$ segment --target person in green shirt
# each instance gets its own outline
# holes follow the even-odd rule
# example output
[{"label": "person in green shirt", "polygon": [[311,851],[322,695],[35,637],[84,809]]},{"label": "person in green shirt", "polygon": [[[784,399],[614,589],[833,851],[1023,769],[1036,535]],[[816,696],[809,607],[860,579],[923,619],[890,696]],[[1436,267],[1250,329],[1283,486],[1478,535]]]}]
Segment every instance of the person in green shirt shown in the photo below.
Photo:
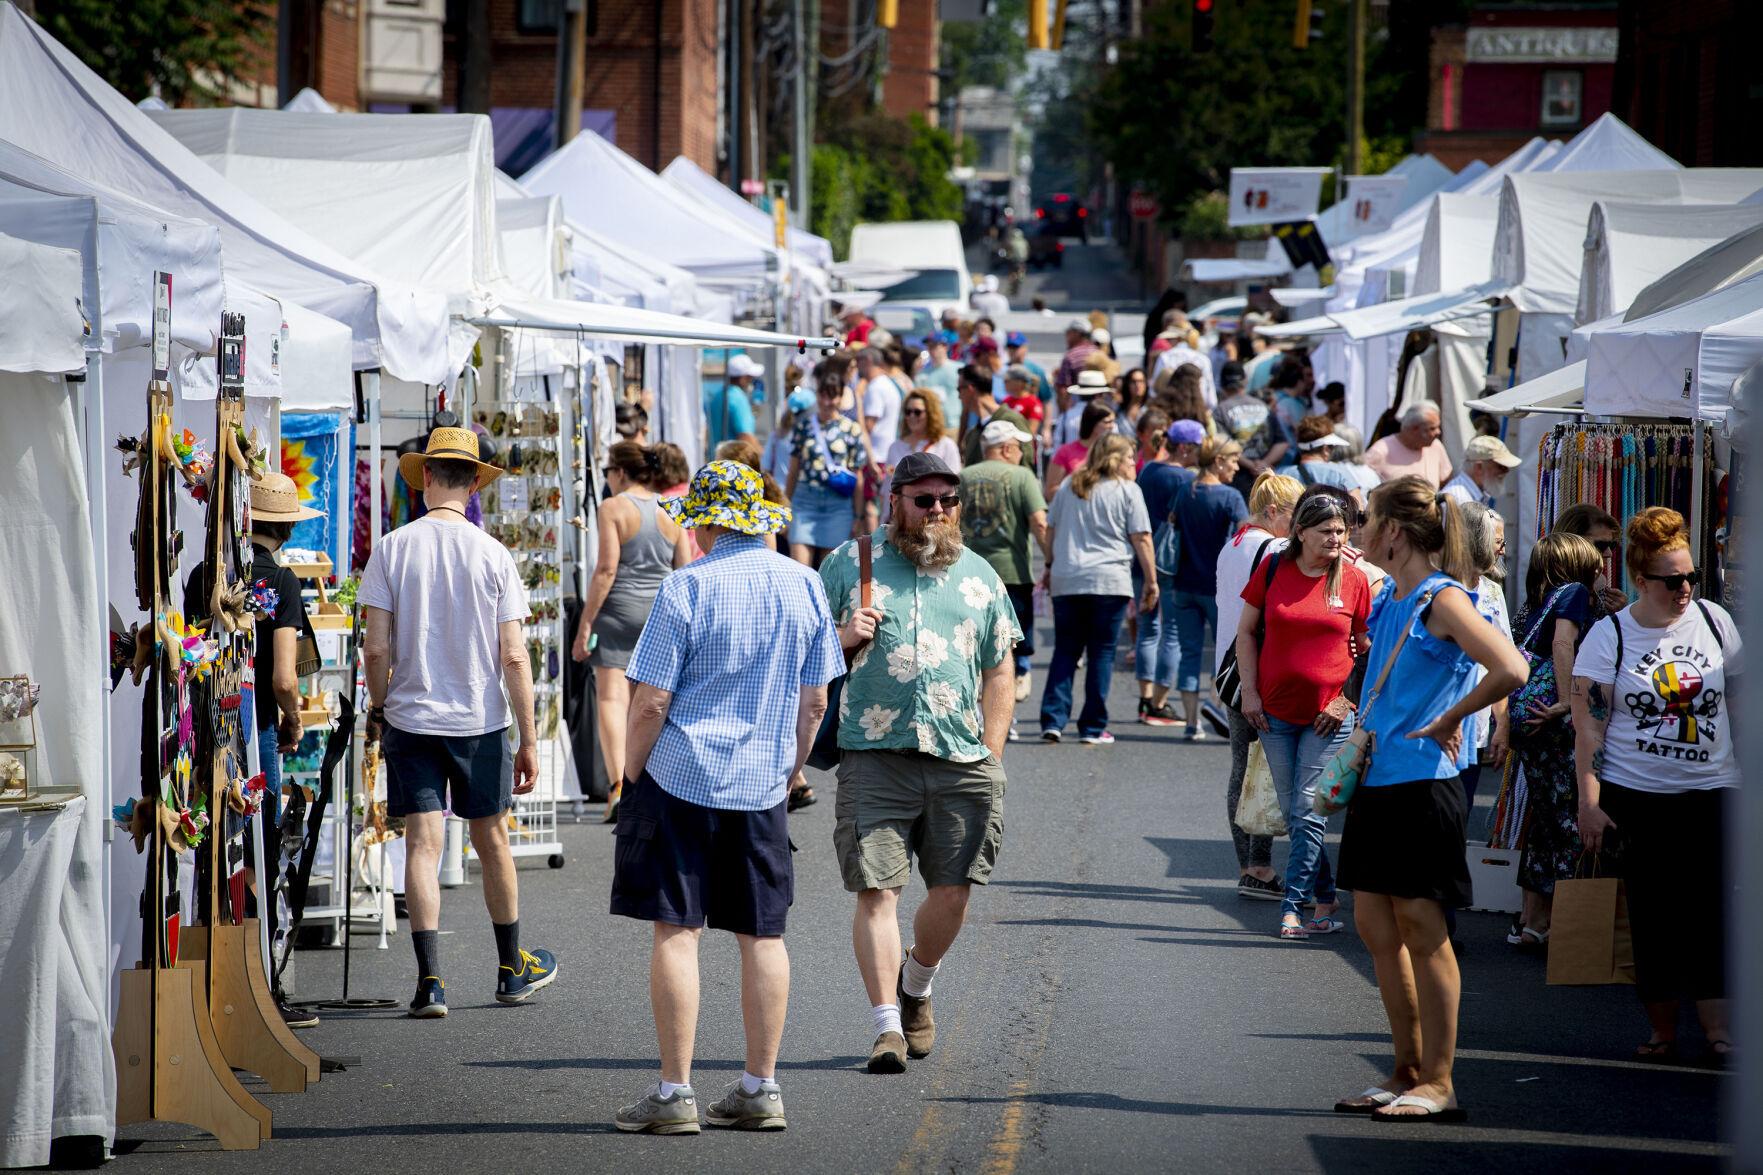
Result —
[{"label": "person in green shirt", "polygon": [[[962,462],[964,466],[979,463],[983,458],[983,432],[986,425],[997,420],[1008,421],[1021,431],[1029,432],[1029,423],[1019,412],[1000,406],[994,391],[993,375],[988,369],[972,364],[960,368],[960,392],[963,416],[976,418],[978,423],[964,434],[962,445]],[[1024,447],[1019,463],[1032,470],[1033,460],[1029,447]]]},{"label": "person in green shirt", "polygon": [[[838,710],[840,755],[834,838],[845,886],[858,897],[853,932],[858,965],[872,1009],[871,1073],[902,1072],[907,1058],[928,1056],[936,1037],[930,1002],[932,981],[964,922],[971,886],[988,882],[1001,844],[1005,779],[1001,761],[1013,708],[1010,654],[1021,636],[1004,583],[986,560],[963,545],[957,477],[936,454],[910,453],[897,465],[890,486],[890,522],[872,543],[871,606],[862,607],[862,539],[843,544],[823,562],[820,573],[850,664]],[[898,903],[915,859],[928,891],[915,916],[912,950],[902,958]]]},{"label": "person in green shirt", "polygon": [[1024,637],[1015,646],[1015,700],[1024,701],[1030,693],[1030,663],[1033,653],[1033,576],[1029,542],[1031,536],[1041,547],[1044,558],[1049,554],[1046,529],[1047,507],[1038,479],[1019,460],[1034,438],[1006,420],[994,420],[982,430],[983,461],[964,467],[961,476],[961,529],[968,549],[988,560],[1004,584]]}]

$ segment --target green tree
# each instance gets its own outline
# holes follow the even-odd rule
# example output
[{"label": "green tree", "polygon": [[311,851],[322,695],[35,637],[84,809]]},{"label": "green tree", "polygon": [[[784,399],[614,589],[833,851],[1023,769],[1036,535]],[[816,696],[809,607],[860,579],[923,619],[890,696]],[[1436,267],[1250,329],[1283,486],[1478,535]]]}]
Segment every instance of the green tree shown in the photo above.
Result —
[{"label": "green tree", "polygon": [[1025,71],[1027,62],[1026,23],[1027,0],[996,0],[987,15],[977,21],[947,22],[942,23],[940,59],[946,93],[957,94],[966,86],[985,86],[1009,91]]},{"label": "green tree", "polygon": [[274,23],[273,5],[257,0],[37,0],[37,16],[46,29],[107,82],[133,100],[157,93],[169,104],[223,97],[214,82],[239,75],[264,55]]},{"label": "green tree", "polygon": [[[1192,52],[1188,5],[1158,5],[1145,12],[1143,37],[1120,43],[1118,66],[1101,74],[1088,97],[1086,127],[1123,182],[1142,184],[1158,198],[1168,219],[1176,221],[1197,194],[1226,188],[1230,167],[1258,165],[1325,165],[1344,156],[1345,5],[1327,4],[1322,39],[1305,50],[1292,47],[1289,35],[1294,12],[1291,0],[1235,0],[1218,11],[1211,53]],[[1450,20],[1466,6],[1457,0],[1421,6],[1391,5],[1391,22],[1367,36],[1365,132],[1374,150],[1366,159],[1370,169],[1383,170],[1401,156],[1424,109],[1428,39],[1433,23]]]},{"label": "green tree", "polygon": [[[822,129],[826,141],[816,144],[811,159],[811,230],[832,242],[836,256],[846,256],[851,229],[859,222],[942,219],[960,220],[963,212],[963,190],[948,177],[955,160],[954,138],[916,114],[904,120],[873,111],[848,116]],[[781,155],[772,169],[778,179],[789,175],[789,158]]]}]

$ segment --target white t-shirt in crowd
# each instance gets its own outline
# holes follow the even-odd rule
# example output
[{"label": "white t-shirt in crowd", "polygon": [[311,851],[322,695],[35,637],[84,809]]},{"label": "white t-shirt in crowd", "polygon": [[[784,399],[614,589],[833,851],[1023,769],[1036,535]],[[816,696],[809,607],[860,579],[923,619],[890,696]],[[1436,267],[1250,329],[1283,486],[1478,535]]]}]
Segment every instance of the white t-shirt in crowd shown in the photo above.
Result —
[{"label": "white t-shirt in crowd", "polygon": [[[1502,584],[1484,575],[1472,593],[1479,615],[1510,641],[1514,639]],[[1478,751],[1487,745],[1492,732],[1492,706],[1472,713],[1467,720],[1469,743],[1472,753]],[[1472,677],[1472,686],[1478,686],[1486,675],[1486,669],[1476,663]]]},{"label": "white t-shirt in crowd", "polygon": [[873,418],[876,422],[871,432],[871,447],[876,459],[880,460],[900,434],[900,419],[903,397],[898,386],[891,377],[878,372],[865,385],[861,415],[866,419]]},{"label": "white t-shirt in crowd", "polygon": [[1184,342],[1176,344],[1158,355],[1150,378],[1154,382],[1163,371],[1187,364],[1193,364],[1201,373],[1201,389],[1206,405],[1210,409],[1217,405],[1218,397],[1211,363],[1207,357]]},{"label": "white t-shirt in crowd", "polygon": [[[1716,603],[1697,600],[1673,626],[1647,629],[1634,620],[1631,607],[1593,624],[1576,657],[1573,674],[1612,689],[1600,780],[1636,790],[1663,794],[1739,785],[1741,777],[1733,746],[1727,678],[1739,674],[1743,642],[1729,614]],[[1621,623],[1622,665],[1617,665],[1617,623]]]},{"label": "white t-shirt in crowd", "polygon": [[479,735],[509,726],[509,707],[502,685],[499,624],[529,617],[525,590],[514,558],[506,548],[475,525],[460,521],[442,521],[431,513],[382,537],[363,573],[357,598],[365,605],[391,612],[391,672],[384,712],[388,725],[401,732],[449,736]]},{"label": "white t-shirt in crowd", "polygon": [[1266,542],[1263,559],[1286,549],[1289,539],[1276,537],[1261,527],[1247,526],[1242,528],[1221,548],[1216,565],[1217,575],[1215,642],[1215,668],[1221,668],[1225,654],[1234,643],[1244,606],[1242,592],[1248,583],[1251,571],[1257,561],[1257,553]]}]

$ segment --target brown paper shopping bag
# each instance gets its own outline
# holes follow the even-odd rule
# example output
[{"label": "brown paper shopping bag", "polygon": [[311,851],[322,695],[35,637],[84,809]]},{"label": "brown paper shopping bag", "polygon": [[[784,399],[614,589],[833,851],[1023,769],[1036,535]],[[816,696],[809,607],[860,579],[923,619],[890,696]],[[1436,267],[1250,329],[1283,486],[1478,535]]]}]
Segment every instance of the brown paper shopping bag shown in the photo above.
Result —
[{"label": "brown paper shopping bag", "polygon": [[1564,879],[1556,882],[1548,948],[1547,983],[1551,985],[1595,985],[1633,983],[1632,943],[1622,880],[1592,876]]}]

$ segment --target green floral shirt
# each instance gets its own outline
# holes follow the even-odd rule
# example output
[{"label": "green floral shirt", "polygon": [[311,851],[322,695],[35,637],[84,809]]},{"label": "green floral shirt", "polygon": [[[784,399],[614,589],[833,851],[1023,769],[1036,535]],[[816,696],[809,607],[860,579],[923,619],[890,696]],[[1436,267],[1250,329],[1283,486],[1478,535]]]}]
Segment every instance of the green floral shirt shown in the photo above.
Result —
[{"label": "green floral shirt", "polygon": [[[878,537],[873,550],[872,604],[884,613],[875,637],[854,659],[840,700],[840,747],[855,750],[916,750],[955,762],[976,762],[986,757],[980,673],[1005,661],[1022,635],[1002,580],[985,559],[968,550],[949,568],[925,573]],[[858,544],[853,539],[825,558],[820,574],[837,622],[844,625],[860,604]]]}]

